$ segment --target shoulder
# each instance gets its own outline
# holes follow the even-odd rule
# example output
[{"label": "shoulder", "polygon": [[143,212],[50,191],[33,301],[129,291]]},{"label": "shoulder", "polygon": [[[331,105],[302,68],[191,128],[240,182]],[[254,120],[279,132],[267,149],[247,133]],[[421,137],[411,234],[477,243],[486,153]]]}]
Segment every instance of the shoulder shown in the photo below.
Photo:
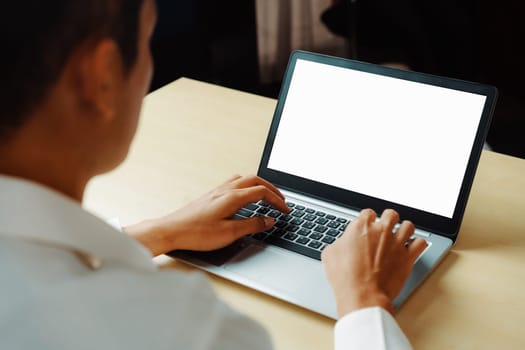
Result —
[{"label": "shoulder", "polygon": [[34,248],[22,245],[17,246],[18,252],[11,257],[5,255],[1,260],[6,263],[10,262],[12,269],[6,264],[0,270],[1,275],[9,274],[13,278],[5,299],[10,302],[0,303],[4,324],[0,329],[0,348],[36,348],[43,349],[66,348],[115,348],[142,349],[146,348],[167,349],[177,348],[198,349],[226,348],[233,349],[247,348],[254,341],[263,349],[270,346],[269,338],[264,330],[255,322],[235,311],[218,299],[203,273],[185,273],[172,270],[148,272],[136,270],[123,264],[108,262],[98,271],[91,271],[76,263],[74,256],[52,248]]}]

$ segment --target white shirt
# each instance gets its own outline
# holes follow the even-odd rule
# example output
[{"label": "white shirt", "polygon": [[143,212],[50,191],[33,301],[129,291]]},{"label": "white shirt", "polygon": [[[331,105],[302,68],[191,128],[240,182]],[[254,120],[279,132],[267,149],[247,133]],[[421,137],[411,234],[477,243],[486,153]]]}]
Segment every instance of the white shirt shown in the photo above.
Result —
[{"label": "white shirt", "polygon": [[[0,302],[0,349],[9,349],[248,349],[253,350],[273,348],[270,337],[260,325],[235,311],[219,300],[202,273],[187,273],[157,270],[148,251],[133,239],[83,210],[79,204],[54,191],[31,182],[0,175],[0,275],[2,295]],[[335,349],[411,349],[410,345],[392,317],[383,309],[376,307],[353,312],[337,322],[335,329]]]}]

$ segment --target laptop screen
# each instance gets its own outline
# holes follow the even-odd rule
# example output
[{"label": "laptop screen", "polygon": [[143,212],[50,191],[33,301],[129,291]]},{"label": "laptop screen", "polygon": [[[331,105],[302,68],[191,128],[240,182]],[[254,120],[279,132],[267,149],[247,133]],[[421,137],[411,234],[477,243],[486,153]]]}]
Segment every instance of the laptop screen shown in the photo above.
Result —
[{"label": "laptop screen", "polygon": [[413,81],[297,58],[268,159],[267,168],[346,190],[449,218],[453,216],[486,101],[485,95]]}]

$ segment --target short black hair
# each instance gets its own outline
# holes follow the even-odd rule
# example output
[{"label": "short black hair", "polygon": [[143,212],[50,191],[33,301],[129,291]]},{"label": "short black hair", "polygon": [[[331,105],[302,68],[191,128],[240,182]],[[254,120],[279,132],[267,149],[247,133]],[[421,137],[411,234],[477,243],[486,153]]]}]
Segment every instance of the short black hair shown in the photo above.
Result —
[{"label": "short black hair", "polygon": [[15,130],[23,124],[27,116],[42,102],[51,86],[55,83],[70,55],[79,45],[91,39],[112,38],[120,49],[126,71],[129,71],[135,62],[138,52],[138,40],[140,11],[145,0],[15,0],[4,2],[0,8],[0,47],[2,51],[0,58],[0,142],[4,141]]}]

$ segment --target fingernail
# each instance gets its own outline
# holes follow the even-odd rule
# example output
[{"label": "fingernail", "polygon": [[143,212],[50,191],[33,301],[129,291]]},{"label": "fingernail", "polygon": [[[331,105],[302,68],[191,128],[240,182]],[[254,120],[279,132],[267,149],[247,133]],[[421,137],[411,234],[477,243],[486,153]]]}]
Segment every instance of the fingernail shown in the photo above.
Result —
[{"label": "fingernail", "polygon": [[270,217],[264,217],[264,223],[266,228],[270,228],[274,225],[275,221],[274,218]]}]

